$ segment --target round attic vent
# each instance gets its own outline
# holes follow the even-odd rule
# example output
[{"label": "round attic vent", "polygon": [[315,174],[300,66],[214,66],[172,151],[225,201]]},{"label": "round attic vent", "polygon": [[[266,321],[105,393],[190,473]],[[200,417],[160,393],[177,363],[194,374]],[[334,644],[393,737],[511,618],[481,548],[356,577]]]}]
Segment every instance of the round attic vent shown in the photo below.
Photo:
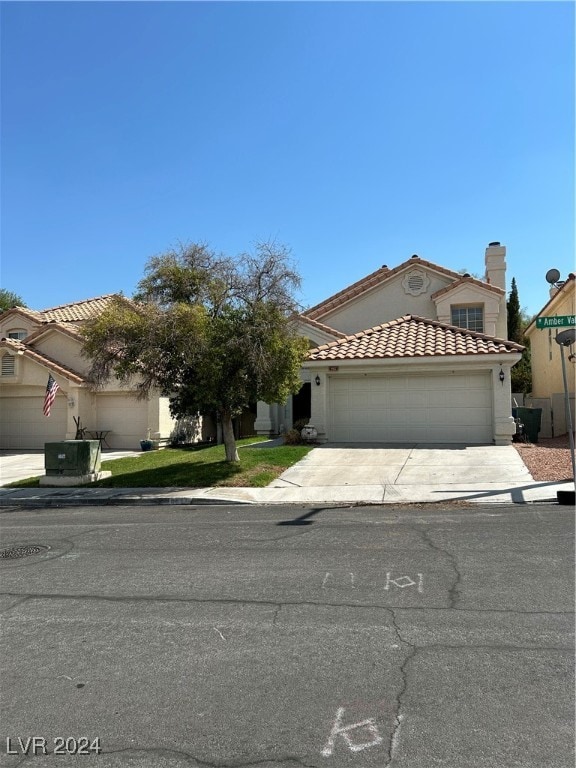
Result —
[{"label": "round attic vent", "polygon": [[409,290],[413,292],[417,292],[421,291],[424,285],[424,280],[422,274],[411,274],[408,278],[408,286]]},{"label": "round attic vent", "polygon": [[405,293],[413,296],[417,296],[426,292],[430,284],[430,280],[424,272],[420,270],[412,270],[407,274],[402,283]]}]

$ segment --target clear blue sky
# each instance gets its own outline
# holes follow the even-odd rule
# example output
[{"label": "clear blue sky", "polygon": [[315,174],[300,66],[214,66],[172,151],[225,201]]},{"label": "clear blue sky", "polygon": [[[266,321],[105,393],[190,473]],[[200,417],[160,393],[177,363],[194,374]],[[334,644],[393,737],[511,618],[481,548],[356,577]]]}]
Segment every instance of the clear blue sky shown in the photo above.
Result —
[{"label": "clear blue sky", "polygon": [[548,300],[544,272],[556,266],[564,277],[574,269],[575,4],[568,2],[5,2],[1,4],[2,40],[2,287],[20,294],[30,307],[40,309],[120,290],[131,296],[149,258],[180,241],[202,241],[233,256],[270,237],[290,246],[303,279],[302,302],[311,306],[384,264],[394,267],[415,253],[448,268],[483,274],[484,248],[499,239],[508,248],[508,280],[516,276],[522,306],[534,314]]}]

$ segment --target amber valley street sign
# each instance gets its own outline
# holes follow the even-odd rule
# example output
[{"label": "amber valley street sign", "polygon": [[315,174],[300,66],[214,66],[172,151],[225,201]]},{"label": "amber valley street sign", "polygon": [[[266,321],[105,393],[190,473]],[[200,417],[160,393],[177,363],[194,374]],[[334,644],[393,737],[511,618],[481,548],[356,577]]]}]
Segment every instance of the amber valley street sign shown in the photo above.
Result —
[{"label": "amber valley street sign", "polygon": [[574,326],[576,325],[576,315],[569,315],[567,316],[539,317],[536,320],[536,326],[538,329],[549,328],[558,328]]}]

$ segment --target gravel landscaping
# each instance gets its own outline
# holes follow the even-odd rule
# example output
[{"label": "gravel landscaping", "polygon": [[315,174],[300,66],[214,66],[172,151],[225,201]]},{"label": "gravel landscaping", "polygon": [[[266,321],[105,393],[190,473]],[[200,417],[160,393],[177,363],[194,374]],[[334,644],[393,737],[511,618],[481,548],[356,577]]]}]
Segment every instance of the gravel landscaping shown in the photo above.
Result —
[{"label": "gravel landscaping", "polygon": [[562,436],[548,439],[540,439],[537,444],[525,443],[513,443],[533,478],[538,481],[556,481],[573,480],[570,457],[569,438],[567,434]]}]

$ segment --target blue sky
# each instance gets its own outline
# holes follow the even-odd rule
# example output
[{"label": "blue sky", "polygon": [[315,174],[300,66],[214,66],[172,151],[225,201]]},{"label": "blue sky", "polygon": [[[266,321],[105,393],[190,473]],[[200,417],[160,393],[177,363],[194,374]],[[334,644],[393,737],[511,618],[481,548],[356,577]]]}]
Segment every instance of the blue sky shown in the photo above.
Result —
[{"label": "blue sky", "polygon": [[131,296],[149,258],[182,241],[201,241],[231,255],[251,249],[258,240],[274,239],[289,246],[303,279],[302,304],[311,306],[384,264],[393,267],[415,254],[451,269],[483,274],[485,246],[496,239],[508,247],[508,281],[516,276],[522,307],[535,314],[547,300],[546,270],[556,266],[563,276],[574,269],[574,74],[575,4],[567,2],[406,2],[1,2],[2,86],[2,250],[1,283],[36,310],[120,290]]}]

